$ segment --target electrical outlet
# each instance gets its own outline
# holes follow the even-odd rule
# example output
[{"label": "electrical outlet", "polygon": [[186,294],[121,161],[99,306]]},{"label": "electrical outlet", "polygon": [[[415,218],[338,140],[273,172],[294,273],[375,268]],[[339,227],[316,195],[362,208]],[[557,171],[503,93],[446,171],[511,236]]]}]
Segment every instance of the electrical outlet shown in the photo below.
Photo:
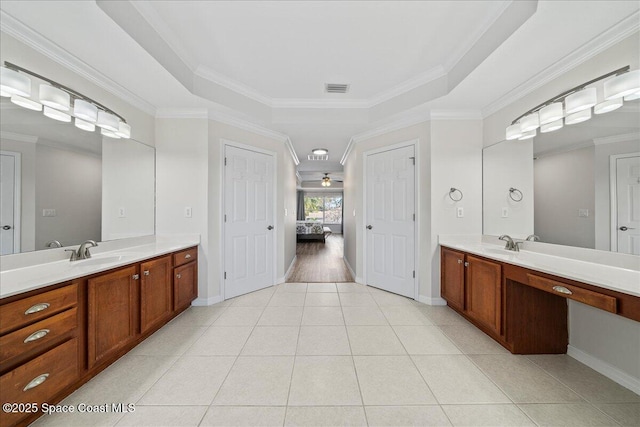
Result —
[{"label": "electrical outlet", "polygon": [[589,209],[578,209],[578,217],[586,218],[589,217]]},{"label": "electrical outlet", "polygon": [[185,207],[184,214],[185,217],[187,218],[191,218],[192,216],[192,208],[190,207]]},{"label": "electrical outlet", "polygon": [[509,211],[508,207],[502,207],[501,213],[501,217],[504,218],[508,218],[509,216]]},{"label": "electrical outlet", "polygon": [[456,212],[457,219],[458,218],[463,218],[464,216],[464,208],[462,207],[457,207]]},{"label": "electrical outlet", "polygon": [[124,207],[120,207],[118,211],[118,216],[119,218],[123,218],[126,217],[126,211]]},{"label": "electrical outlet", "polygon": [[56,210],[54,209],[43,209],[42,216],[45,217],[53,217],[57,216]]}]

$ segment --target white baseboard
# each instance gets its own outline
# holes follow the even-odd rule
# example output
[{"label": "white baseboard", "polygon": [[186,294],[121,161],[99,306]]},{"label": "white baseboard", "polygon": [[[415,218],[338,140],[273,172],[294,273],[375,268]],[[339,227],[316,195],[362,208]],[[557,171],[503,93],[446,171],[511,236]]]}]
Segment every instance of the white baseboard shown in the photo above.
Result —
[{"label": "white baseboard", "polygon": [[297,254],[292,260],[284,276],[281,280],[279,278],[277,282],[278,283],[285,283],[288,278],[290,275],[297,259]]},{"label": "white baseboard", "polygon": [[444,306],[448,303],[443,299],[439,297],[435,298],[428,297],[423,295],[419,295],[418,300],[420,302],[428,305],[437,306]]},{"label": "white baseboard", "polygon": [[356,279],[356,275],[353,269],[349,263],[346,257],[343,256],[343,260],[349,271],[356,282],[361,283]]},{"label": "white baseboard", "polygon": [[635,393],[640,395],[640,379],[632,376],[619,370],[619,369],[573,346],[569,345],[567,349],[567,354],[577,360],[619,384],[629,389]]},{"label": "white baseboard", "polygon": [[364,279],[362,277],[354,276],[355,278],[355,282],[360,284],[364,284]]},{"label": "white baseboard", "polygon": [[209,306],[223,301],[222,296],[217,295],[219,296],[215,296],[207,298],[198,298],[191,303],[192,306]]}]

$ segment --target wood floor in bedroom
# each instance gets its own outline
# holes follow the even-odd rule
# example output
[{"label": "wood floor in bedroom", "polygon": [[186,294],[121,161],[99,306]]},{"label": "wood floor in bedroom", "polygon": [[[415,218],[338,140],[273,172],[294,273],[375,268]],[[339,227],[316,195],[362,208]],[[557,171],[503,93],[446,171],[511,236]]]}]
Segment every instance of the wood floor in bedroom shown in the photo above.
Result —
[{"label": "wood floor in bedroom", "polygon": [[291,273],[286,282],[298,282],[302,283],[319,282],[353,282],[353,278],[343,259],[343,239],[342,235],[332,235],[327,238],[325,243],[319,242],[301,242],[297,243],[296,254],[297,258]]}]

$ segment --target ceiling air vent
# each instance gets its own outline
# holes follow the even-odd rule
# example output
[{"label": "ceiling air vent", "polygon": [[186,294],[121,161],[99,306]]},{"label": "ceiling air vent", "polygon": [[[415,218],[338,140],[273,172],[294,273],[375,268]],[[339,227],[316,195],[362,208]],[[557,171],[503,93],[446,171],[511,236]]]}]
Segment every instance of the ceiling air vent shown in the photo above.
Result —
[{"label": "ceiling air vent", "polygon": [[308,156],[308,160],[317,161],[325,161],[329,159],[329,155],[328,154],[322,155],[309,154]]},{"label": "ceiling air vent", "polygon": [[349,86],[348,84],[332,84],[328,83],[324,85],[327,93],[347,93]]}]

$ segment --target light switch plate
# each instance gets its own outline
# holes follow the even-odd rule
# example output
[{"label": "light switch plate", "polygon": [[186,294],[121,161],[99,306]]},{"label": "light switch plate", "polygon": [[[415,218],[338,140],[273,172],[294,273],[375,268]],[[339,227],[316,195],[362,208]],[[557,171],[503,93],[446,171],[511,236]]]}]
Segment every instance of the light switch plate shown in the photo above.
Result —
[{"label": "light switch plate", "polygon": [[190,207],[185,207],[184,214],[185,217],[187,218],[191,218],[192,216],[192,208]]},{"label": "light switch plate", "polygon": [[589,217],[589,209],[578,209],[578,217],[586,218]]},{"label": "light switch plate", "polygon": [[457,219],[458,218],[463,218],[464,216],[464,208],[462,207],[457,207],[456,212]]},{"label": "light switch plate", "polygon": [[509,214],[509,210],[508,207],[502,207],[501,213],[501,217],[504,218],[508,218]]},{"label": "light switch plate", "polygon": [[56,210],[54,209],[43,209],[42,216],[45,217],[53,217],[57,216]]}]

